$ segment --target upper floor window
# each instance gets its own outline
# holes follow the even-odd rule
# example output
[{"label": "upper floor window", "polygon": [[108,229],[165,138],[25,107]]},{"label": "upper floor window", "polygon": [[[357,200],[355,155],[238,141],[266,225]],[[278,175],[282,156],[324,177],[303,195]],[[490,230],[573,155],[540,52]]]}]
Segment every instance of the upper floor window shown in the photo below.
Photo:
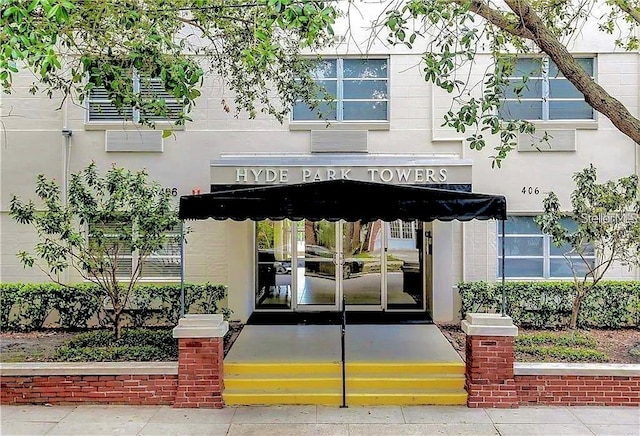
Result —
[{"label": "upper floor window", "polygon": [[[533,216],[510,216],[505,224],[505,236],[501,232],[501,226],[498,222],[498,277],[502,276],[501,264],[502,248],[502,238],[505,237],[505,277],[510,278],[572,278],[574,271],[579,277],[585,275],[587,271],[587,263],[569,245],[558,247],[553,243],[551,236],[543,233],[535,222]],[[595,252],[593,247],[589,246],[584,250],[583,256],[592,268],[595,261]],[[577,225],[571,218],[564,218],[562,224],[565,228],[572,230]]]},{"label": "upper floor window", "polygon": [[[553,120],[594,120],[594,110],[585,102],[583,94],[574,87],[563,75],[558,69],[554,62],[545,57],[543,58],[518,58],[512,76],[508,79],[509,85],[505,92],[502,106],[499,111],[500,117],[506,120],[520,119],[533,121],[538,120],[546,121]],[[577,58],[578,62],[587,73],[594,77],[595,58]]]},{"label": "upper floor window", "polygon": [[[358,59],[338,58],[336,59],[325,59],[318,62],[312,73],[317,84],[323,88],[325,92],[319,93],[317,101],[319,105],[317,110],[311,109],[307,103],[301,101],[294,104],[292,114],[293,121],[315,121],[319,120],[346,121],[388,121],[388,59]],[[318,113],[322,114],[321,118]]]},{"label": "upper floor window", "polygon": [[[87,122],[129,122],[140,123],[143,119],[154,121],[176,121],[183,112],[183,105],[172,95],[165,90],[160,79],[150,79],[134,74],[132,79],[134,92],[138,93],[143,100],[150,104],[144,108],[134,107],[124,107],[119,111],[108,96],[107,91],[104,87],[95,86],[89,93],[87,118]],[[159,105],[166,106],[168,116],[157,115]]]}]

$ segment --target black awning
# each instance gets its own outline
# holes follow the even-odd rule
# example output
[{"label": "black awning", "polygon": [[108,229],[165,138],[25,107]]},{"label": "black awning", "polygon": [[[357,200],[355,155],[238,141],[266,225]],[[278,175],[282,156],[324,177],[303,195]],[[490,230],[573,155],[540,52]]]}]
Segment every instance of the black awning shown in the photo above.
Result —
[{"label": "black awning", "polygon": [[399,219],[429,221],[437,220],[446,221],[456,220],[467,221],[474,219],[506,219],[506,200],[504,196],[480,194],[445,190],[411,185],[395,185],[349,180],[331,180],[311,183],[246,187],[198,195],[181,196],[180,200],[179,215],[181,219],[204,219],[209,218],[243,220],[250,219],[256,221],[267,219],[278,220],[285,219],[298,220],[307,219],[313,221],[323,220],[370,221],[374,220],[393,221]]}]

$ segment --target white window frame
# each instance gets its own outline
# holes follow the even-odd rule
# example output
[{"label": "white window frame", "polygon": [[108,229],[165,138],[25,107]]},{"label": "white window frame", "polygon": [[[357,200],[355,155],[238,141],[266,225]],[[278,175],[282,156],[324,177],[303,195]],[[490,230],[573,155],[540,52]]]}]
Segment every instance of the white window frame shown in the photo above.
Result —
[{"label": "white window frame", "polygon": [[[551,101],[585,101],[584,96],[583,98],[567,97],[550,97],[550,81],[559,79],[568,80],[564,76],[550,77],[549,72],[549,65],[550,59],[545,56],[540,58],[528,57],[521,57],[516,60],[516,67],[513,72],[517,72],[517,64],[518,60],[533,59],[539,59],[541,63],[541,70],[540,75],[532,75],[527,78],[541,80],[541,96],[534,98],[520,98],[514,97],[506,98],[502,98],[503,103],[508,102],[514,105],[529,101],[541,101],[541,113],[542,117],[539,119],[530,119],[527,121],[536,122],[565,122],[563,123],[596,121],[596,114],[595,109],[592,109],[592,114],[591,118],[550,118],[550,111],[549,106]],[[593,70],[590,74],[592,78],[596,79],[597,63],[597,56],[584,55],[574,57],[577,59],[588,59],[592,60]],[[506,79],[510,81],[514,80],[523,79],[523,76],[510,76]],[[502,118],[506,121],[514,118]]]},{"label": "white window frame", "polygon": [[405,240],[410,239],[414,239],[415,235],[415,221],[408,222],[401,220],[396,220],[389,223],[389,239],[401,239]]},{"label": "white window frame", "polygon": [[[514,238],[518,237],[523,238],[533,238],[535,237],[542,238],[542,255],[505,255],[505,267],[507,259],[542,259],[543,267],[543,272],[542,276],[504,276],[508,280],[561,280],[572,279],[572,276],[551,276],[551,260],[556,259],[562,259],[567,261],[564,255],[552,255],[551,250],[553,243],[551,235],[540,232],[541,233],[507,233],[507,238]],[[502,275],[500,270],[502,257],[500,253],[502,245],[502,228],[499,220],[497,223],[497,262],[496,275],[499,279]],[[583,262],[578,254],[567,257]],[[587,259],[592,259],[595,263],[596,257],[595,251],[594,254],[589,256],[583,256]],[[510,216],[527,217],[533,219],[536,215],[512,215]]]},{"label": "white window frame", "polygon": [[[390,82],[391,78],[389,73],[390,61],[389,57],[354,58],[352,57],[330,57],[323,60],[336,60],[336,77],[317,79],[324,81],[336,81],[336,96],[332,103],[336,105],[336,119],[314,119],[310,120],[304,119],[295,119],[293,108],[291,111],[290,122],[295,123],[315,123],[319,122],[324,123],[328,122],[333,123],[389,123],[390,119],[390,93],[391,89]],[[357,81],[380,81],[385,80],[387,85],[386,99],[344,99],[344,81]],[[380,77],[370,78],[344,78],[344,60],[360,60],[385,61],[387,74],[385,79]],[[344,102],[386,102],[386,115],[384,119],[366,119],[344,120]],[[316,100],[320,102],[328,102],[328,100]],[[301,102],[301,99],[296,102]]]},{"label": "white window frame", "polygon": [[[96,98],[97,99],[91,98],[91,92],[86,100],[85,123],[88,124],[106,124],[123,123],[140,124],[140,110],[137,108],[129,108],[131,111],[131,120],[125,117],[129,114],[118,113],[118,119],[91,119],[91,104],[101,104],[112,105],[111,100]],[[132,77],[133,83],[133,89],[134,93],[140,93],[141,87],[141,76],[136,72],[134,72]],[[172,123],[176,119],[168,118],[159,118],[152,120],[157,123]],[[162,96],[166,101],[180,105],[179,101],[167,94],[167,96]],[[158,83],[162,81],[157,78],[147,79],[152,83]]]}]

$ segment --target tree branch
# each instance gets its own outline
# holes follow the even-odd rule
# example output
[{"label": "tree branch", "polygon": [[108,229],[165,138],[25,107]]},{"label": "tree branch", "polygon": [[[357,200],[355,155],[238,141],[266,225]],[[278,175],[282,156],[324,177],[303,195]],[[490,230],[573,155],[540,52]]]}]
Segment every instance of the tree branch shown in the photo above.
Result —
[{"label": "tree branch", "polygon": [[640,25],[640,8],[634,8],[627,2],[623,0],[610,0],[610,3],[618,8],[625,13],[639,25]]},{"label": "tree branch", "polygon": [[604,115],[623,133],[632,139],[635,143],[640,144],[640,119],[634,117],[622,103],[612,96],[593,79],[590,74],[585,71],[567,49],[544,24],[531,5],[525,0],[505,0],[505,2],[522,21],[524,27],[530,31],[537,46],[552,59],[562,73],[584,96],[587,103],[593,108]]},{"label": "tree branch", "polygon": [[468,6],[470,11],[484,18],[489,22],[499,28],[515,36],[527,39],[534,40],[534,35],[529,30],[522,26],[520,22],[513,21],[501,11],[490,7],[481,0],[451,0],[455,3],[462,6]]}]

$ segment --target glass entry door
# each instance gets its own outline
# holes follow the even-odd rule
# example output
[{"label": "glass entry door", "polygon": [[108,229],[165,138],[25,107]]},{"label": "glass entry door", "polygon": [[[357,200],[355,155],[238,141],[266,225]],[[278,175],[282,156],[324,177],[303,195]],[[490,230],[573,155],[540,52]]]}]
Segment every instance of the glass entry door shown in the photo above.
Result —
[{"label": "glass entry door", "polygon": [[306,221],[301,224],[302,243],[298,243],[297,256],[298,266],[297,281],[297,308],[301,310],[341,309],[343,293],[349,310],[380,310],[382,306],[382,266],[381,259],[382,245],[376,243],[383,228],[382,221],[368,222],[332,222],[322,221],[316,222]]},{"label": "glass entry door", "polygon": [[391,222],[375,221],[338,222],[320,221],[273,221],[266,220],[256,224],[256,309],[291,311],[336,311],[342,309],[343,295],[347,311],[422,311],[426,310],[425,289],[425,268],[429,263],[423,238],[424,230],[422,223],[398,221]]},{"label": "glass entry door", "polygon": [[376,244],[376,241],[382,241],[381,236],[385,224],[380,220],[371,222],[359,221],[341,223],[340,233],[342,241],[342,290],[348,310],[381,310],[383,306],[383,292],[382,255],[383,247],[381,243]]},{"label": "glass entry door", "polygon": [[339,303],[338,295],[342,271],[340,267],[339,242],[336,237],[336,228],[339,224],[326,221],[305,221],[298,222],[298,241],[296,253],[298,267],[296,277],[296,307],[301,310],[337,310]]}]

